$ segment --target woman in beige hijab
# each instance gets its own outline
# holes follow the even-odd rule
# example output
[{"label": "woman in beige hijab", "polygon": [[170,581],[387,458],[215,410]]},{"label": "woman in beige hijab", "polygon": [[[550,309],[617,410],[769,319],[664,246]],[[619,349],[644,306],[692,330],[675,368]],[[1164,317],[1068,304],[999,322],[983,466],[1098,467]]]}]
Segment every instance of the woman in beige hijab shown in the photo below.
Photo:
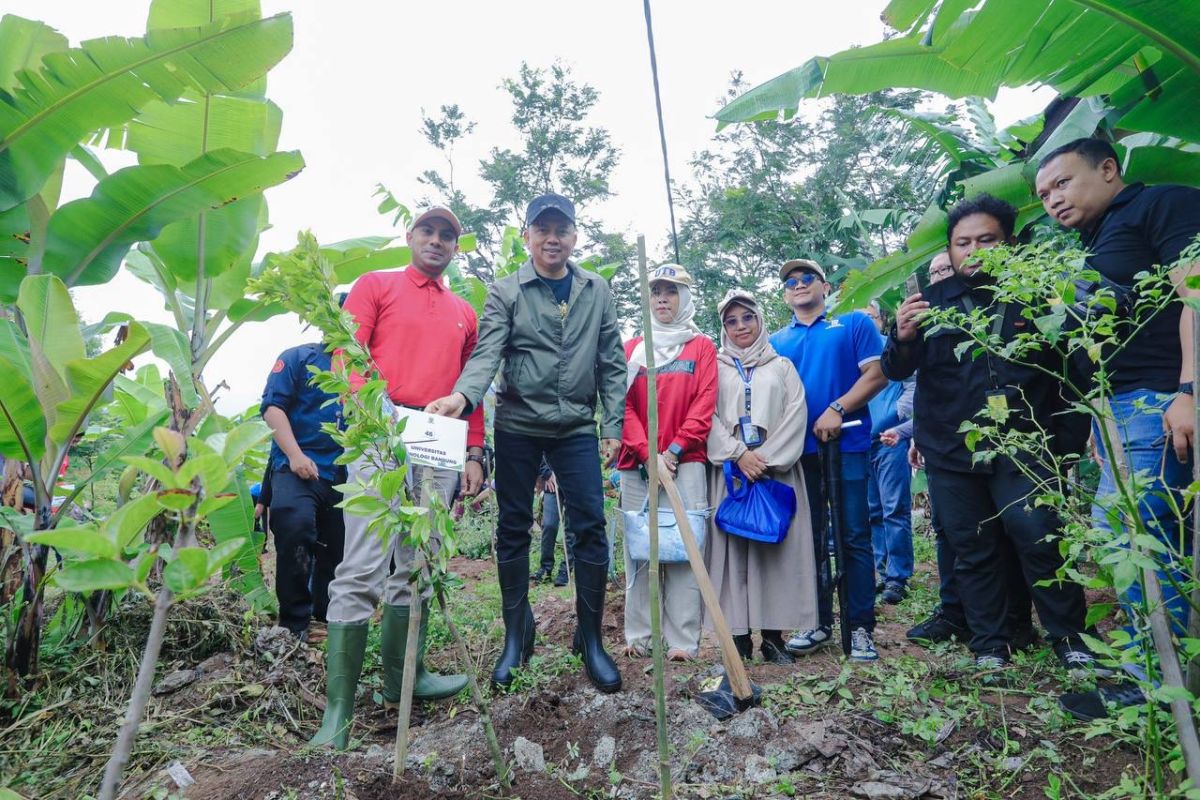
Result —
[{"label": "woman in beige hijab", "polygon": [[[796,494],[797,509],[785,539],[777,544],[762,543],[726,533],[713,522],[707,552],[708,568],[722,609],[743,659],[752,656],[751,630],[761,630],[760,650],[765,661],[780,664],[795,662],[784,646],[782,630],[804,629],[817,623],[817,593],[810,514],[799,460],[803,450],[807,418],[803,386],[793,366],[772,349],[757,300],[747,292],[735,289],[727,293],[717,306],[722,323],[721,349],[718,355],[718,400],[707,448],[713,467],[709,497],[716,508],[727,496],[723,467],[725,461],[734,461],[750,481],[768,477],[790,486]],[[748,416],[748,426],[739,421]]]}]

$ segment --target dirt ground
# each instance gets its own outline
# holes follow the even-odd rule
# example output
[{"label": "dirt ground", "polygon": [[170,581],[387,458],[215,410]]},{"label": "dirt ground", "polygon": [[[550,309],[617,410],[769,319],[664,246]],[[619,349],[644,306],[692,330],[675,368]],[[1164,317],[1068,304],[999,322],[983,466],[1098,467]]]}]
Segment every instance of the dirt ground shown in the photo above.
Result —
[{"label": "dirt ground", "polygon": [[[699,662],[666,665],[671,763],[678,797],[711,798],[1045,798],[1050,774],[1064,774],[1062,797],[1085,797],[1109,789],[1141,759],[1136,749],[1102,737],[1088,742],[1053,705],[1064,680],[1045,651],[1017,664],[1014,681],[990,684],[969,669],[964,649],[950,645],[930,652],[904,638],[920,599],[898,607],[881,607],[876,637],[881,658],[877,665],[849,665],[833,646],[788,666],[749,663],[750,678],[765,690],[762,706],[719,723],[692,700],[700,681],[720,659],[714,642],[706,637]],[[303,744],[318,726],[324,697],[321,651],[295,644],[277,630],[259,629],[246,652],[222,652],[160,678],[150,718],[185,716],[194,708],[197,724],[212,724],[214,706],[242,707],[239,724],[266,726],[269,736],[238,736],[182,749],[175,755],[196,783],[180,791],[162,768],[132,778],[124,797],[185,797],[192,800],[315,798],[477,798],[501,796],[476,712],[465,697],[415,708],[406,774],[398,785],[391,782],[396,717],[384,714],[377,701],[378,677],[365,675],[356,712],[353,750],[343,754],[306,751]],[[651,660],[618,657],[625,688],[613,696],[594,692],[569,650],[575,615],[570,590],[539,587],[534,594],[538,633],[537,657],[521,680],[520,690],[492,697],[493,720],[506,757],[515,768],[514,796],[522,798],[654,798],[658,793]],[[465,583],[452,602],[478,661],[471,666],[486,683],[502,632],[491,561],[458,559],[453,568]],[[615,587],[609,594],[604,632],[611,652],[622,642],[623,594]],[[430,663],[445,671],[455,666],[447,647],[432,649]],[[926,569],[913,583],[928,593],[932,577]],[[248,715],[246,693],[256,698]]]}]

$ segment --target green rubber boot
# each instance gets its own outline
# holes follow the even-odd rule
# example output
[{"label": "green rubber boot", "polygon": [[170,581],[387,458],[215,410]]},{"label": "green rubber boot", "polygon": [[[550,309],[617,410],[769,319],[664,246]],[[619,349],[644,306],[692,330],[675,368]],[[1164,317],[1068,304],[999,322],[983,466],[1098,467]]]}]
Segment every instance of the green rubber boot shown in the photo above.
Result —
[{"label": "green rubber boot", "polygon": [[327,686],[326,705],[321,727],[308,744],[315,746],[332,746],[340,751],[348,748],[353,716],[355,693],[363,662],[367,639],[368,622],[356,623],[329,622],[327,626],[326,653]]},{"label": "green rubber boot", "polygon": [[[405,658],[410,610],[408,606],[385,605],[382,620],[381,655],[383,664],[384,680],[383,698],[386,705],[391,706],[399,703],[402,692],[403,668]],[[425,670],[424,661],[429,601],[423,601],[419,633],[415,681],[413,689],[414,698],[424,700],[437,700],[454,696],[467,686],[467,677],[463,675],[439,675]]]}]

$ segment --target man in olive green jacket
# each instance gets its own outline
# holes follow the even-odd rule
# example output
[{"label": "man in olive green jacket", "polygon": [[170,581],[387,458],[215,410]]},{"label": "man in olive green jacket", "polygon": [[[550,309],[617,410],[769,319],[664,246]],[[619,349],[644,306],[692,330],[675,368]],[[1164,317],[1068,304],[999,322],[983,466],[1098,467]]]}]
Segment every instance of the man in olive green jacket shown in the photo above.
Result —
[{"label": "man in olive green jacket", "polygon": [[[479,404],[503,361],[495,414],[496,488],[499,511],[496,548],[506,633],[504,647],[491,680],[501,688],[511,685],[514,668],[524,664],[533,651],[534,620],[529,601],[529,549],[534,487],[543,454],[556,474],[562,501],[569,509],[574,531],[578,625],[573,644],[591,681],[603,692],[620,690],[621,674],[603,647],[601,628],[608,562],[600,455],[608,465],[618,453],[624,409],[626,365],[612,293],[605,280],[569,261],[577,236],[573,203],[560,195],[548,194],[535,199],[527,208],[525,238],[532,259],[516,272],[497,281],[489,291],[475,349],[450,395],[430,403],[428,412],[461,417]],[[602,407],[601,442],[597,440],[595,417],[597,396]]]}]

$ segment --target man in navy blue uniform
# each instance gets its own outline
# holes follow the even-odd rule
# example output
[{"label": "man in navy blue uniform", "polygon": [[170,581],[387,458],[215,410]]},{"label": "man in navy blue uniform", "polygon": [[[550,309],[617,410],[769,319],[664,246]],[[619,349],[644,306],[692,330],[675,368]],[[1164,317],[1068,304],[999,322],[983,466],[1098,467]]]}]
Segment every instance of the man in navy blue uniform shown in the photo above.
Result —
[{"label": "man in navy blue uniform", "polygon": [[324,624],[329,600],[328,586],[343,555],[345,532],[342,510],[337,505],[343,497],[334,487],[346,481],[345,467],[334,463],[343,451],[322,427],[322,423],[340,423],[341,409],[331,396],[310,383],[309,365],[321,370],[330,370],[330,356],[321,343],[311,343],[284,350],[274,364],[264,390],[259,413],[274,432],[270,458],[271,473],[270,526],[275,538],[277,558],[276,591],[279,604],[279,623],[301,639],[307,639],[311,619]]},{"label": "man in navy blue uniform", "polygon": [[[808,653],[832,641],[833,589],[828,560],[826,501],[821,482],[819,443],[840,439],[842,455],[842,509],[845,564],[838,567],[846,573],[849,619],[840,621],[851,628],[851,659],[870,662],[879,658],[873,641],[875,590],[874,561],[868,505],[868,457],[871,441],[871,417],[866,403],[887,384],[879,363],[884,341],[868,315],[857,311],[835,317],[826,315],[825,298],[830,288],[821,265],[806,259],[792,259],[781,266],[780,277],[784,285],[784,298],[795,314],[789,325],[771,336],[771,344],[780,355],[793,361],[805,389],[809,428],[801,460],[811,509],[817,565],[819,628],[798,633],[786,645],[792,654]],[[843,422],[859,421],[843,432]]]}]

